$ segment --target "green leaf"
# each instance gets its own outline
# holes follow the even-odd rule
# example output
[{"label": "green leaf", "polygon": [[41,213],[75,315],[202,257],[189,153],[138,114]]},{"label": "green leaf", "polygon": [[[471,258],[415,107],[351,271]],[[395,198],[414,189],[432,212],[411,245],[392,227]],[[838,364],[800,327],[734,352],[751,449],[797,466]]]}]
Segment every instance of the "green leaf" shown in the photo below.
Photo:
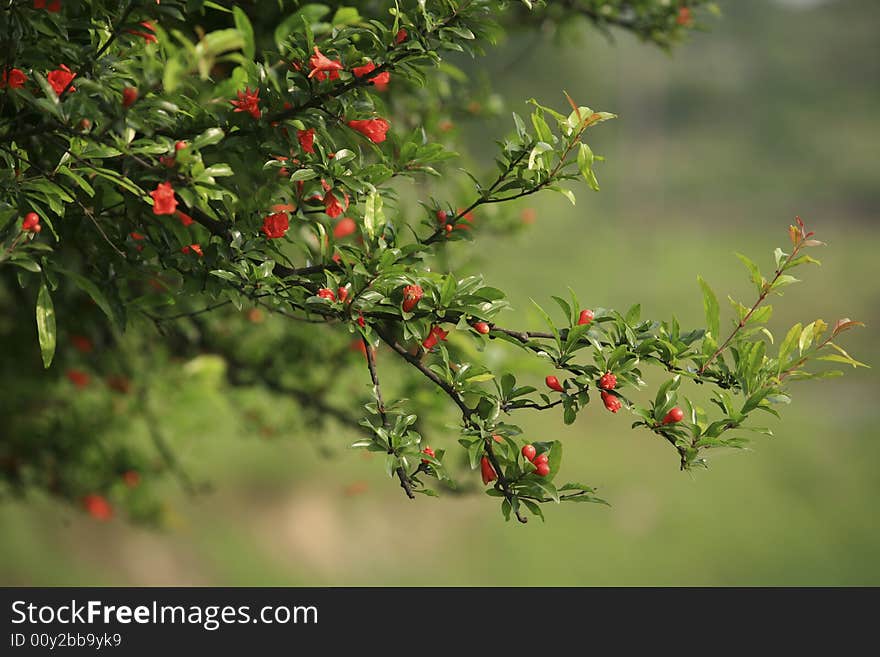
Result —
[{"label": "green leaf", "polygon": [[382,210],[382,197],[378,192],[374,191],[369,194],[365,203],[364,216],[364,226],[368,236],[371,240],[375,239],[377,228],[385,223],[384,214]]},{"label": "green leaf", "polygon": [[96,284],[89,279],[77,273],[64,269],[56,267],[55,270],[71,279],[79,288],[90,296],[97,306],[101,309],[111,322],[116,329],[121,331],[123,328],[123,319],[113,308],[102,291],[98,288]]},{"label": "green leaf", "polygon": [[708,332],[717,340],[719,336],[720,328],[720,308],[716,296],[706,281],[700,276],[698,276],[698,281],[702,289],[703,295],[704,309]]},{"label": "green leaf", "polygon": [[759,293],[763,291],[764,281],[759,268],[753,261],[746,256],[740,253],[736,253],[736,256],[741,260],[748,270],[750,274],[750,279]]},{"label": "green leaf", "polygon": [[233,6],[233,12],[235,25],[243,40],[242,50],[245,56],[250,59],[254,59],[255,51],[254,34],[252,26],[246,13],[239,6]]},{"label": "green leaf", "polygon": [[48,288],[43,280],[38,295],[36,305],[36,320],[39,340],[44,367],[48,368],[51,364],[54,356],[57,338],[54,306]]},{"label": "green leaf", "polygon": [[197,149],[218,143],[224,138],[225,134],[223,130],[217,127],[212,127],[202,133],[193,139],[192,146],[193,148]]}]

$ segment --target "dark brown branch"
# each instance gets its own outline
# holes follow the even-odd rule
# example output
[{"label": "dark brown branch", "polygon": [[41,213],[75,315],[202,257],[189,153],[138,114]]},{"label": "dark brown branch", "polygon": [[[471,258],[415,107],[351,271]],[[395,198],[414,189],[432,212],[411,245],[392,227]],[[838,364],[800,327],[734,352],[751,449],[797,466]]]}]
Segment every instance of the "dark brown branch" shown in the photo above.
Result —
[{"label": "dark brown branch", "polygon": [[[389,425],[376,367],[374,355],[371,346],[365,337],[361,337],[365,350],[368,367],[373,387],[374,396],[377,403],[377,407],[383,426],[387,429]],[[400,484],[409,499],[415,499],[409,478],[401,465],[394,470],[400,480]],[[390,434],[389,436],[388,454],[394,454],[395,452]]]}]

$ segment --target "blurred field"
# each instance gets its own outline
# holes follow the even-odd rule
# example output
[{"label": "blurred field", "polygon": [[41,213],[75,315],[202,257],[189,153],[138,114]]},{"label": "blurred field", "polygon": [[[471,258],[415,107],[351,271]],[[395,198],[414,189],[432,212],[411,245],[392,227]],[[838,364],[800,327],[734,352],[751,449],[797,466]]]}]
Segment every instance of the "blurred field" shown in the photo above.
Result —
[{"label": "blurred field", "polygon": [[[117,521],[106,526],[41,499],[0,506],[0,580],[3,584],[454,585],[705,585],[880,584],[880,526],[874,503],[880,492],[880,381],[875,370],[848,371],[845,378],[799,384],[781,423],[770,419],[776,438],[755,440],[752,451],[718,455],[707,470],[683,475],[669,446],[647,433],[629,431],[630,420],[593,409],[567,429],[557,417],[532,416],[523,424],[533,436],[565,440],[564,477],[598,486],[613,506],[573,505],[547,508],[548,524],[533,521],[526,527],[503,523],[495,503],[478,496],[408,502],[376,462],[339,448],[332,459],[322,458],[292,418],[290,428],[271,438],[254,435],[210,388],[198,383],[169,397],[163,414],[190,439],[181,458],[193,471],[217,484],[215,492],[192,500],[168,486],[175,522],[162,532],[133,528]],[[830,247],[817,254],[824,266],[804,272],[805,282],[774,302],[776,332],[797,321],[848,316],[866,321],[869,328],[847,335],[846,347],[859,360],[880,364],[875,328],[880,324],[880,281],[877,264],[880,142],[880,4],[867,0],[820,3],[811,9],[795,9],[796,3],[739,0],[723,3],[726,14],[707,35],[697,35],[671,57],[621,36],[613,48],[592,32],[584,42],[560,46],[543,40],[513,68],[505,65],[524,44],[520,36],[480,63],[491,67],[494,84],[510,103],[526,96],[560,104],[562,87],[581,103],[622,116],[596,131],[592,149],[608,157],[597,169],[603,189],[598,195],[579,187],[576,209],[560,197],[533,197],[537,218],[531,230],[507,241],[477,242],[490,282],[509,291],[517,309],[505,323],[537,327],[528,299],[543,301],[571,285],[586,304],[624,308],[639,300],[646,317],[678,316],[684,325],[701,321],[701,302],[695,278],[701,272],[722,297],[748,295],[747,275],[733,253],[741,250],[769,269],[772,249],[786,244],[786,226],[799,213]],[[210,410],[209,424],[193,424],[189,412],[191,402]],[[321,439],[340,448],[352,438],[341,432]],[[452,447],[454,434],[431,437],[431,445]]]}]

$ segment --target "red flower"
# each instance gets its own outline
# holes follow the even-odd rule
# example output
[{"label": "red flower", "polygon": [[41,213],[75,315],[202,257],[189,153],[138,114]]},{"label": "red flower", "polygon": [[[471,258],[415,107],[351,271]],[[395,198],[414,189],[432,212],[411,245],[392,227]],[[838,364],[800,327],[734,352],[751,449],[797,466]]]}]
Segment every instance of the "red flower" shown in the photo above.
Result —
[{"label": "red flower", "polygon": [[195,222],[194,221],[191,216],[183,212],[178,210],[173,214],[179,219],[183,226],[187,227],[188,226]]},{"label": "red flower", "polygon": [[104,521],[111,519],[113,515],[113,511],[112,507],[107,500],[103,496],[96,494],[90,494],[83,497],[81,501],[84,508],[88,514],[97,520]]},{"label": "red flower", "polygon": [[481,459],[481,475],[484,486],[497,479],[497,474],[487,456],[483,456]]},{"label": "red flower", "polygon": [[661,424],[672,424],[677,423],[682,421],[684,417],[684,413],[680,407],[674,407],[666,414]]},{"label": "red flower", "polygon": [[345,212],[349,205],[349,197],[347,193],[344,193],[344,202],[340,203],[333,193],[328,191],[325,195],[323,200],[325,207],[325,211],[328,216],[332,218],[336,218]]},{"label": "red flower", "polygon": [[389,122],[382,118],[359,120],[352,120],[347,122],[348,126],[364,135],[376,144],[385,141],[387,132],[390,126]]},{"label": "red flower", "polygon": [[25,216],[22,222],[21,230],[34,233],[37,233],[41,231],[40,218],[38,214],[34,212],[28,212]]},{"label": "red flower", "polygon": [[357,225],[355,221],[348,217],[344,217],[338,221],[338,222],[334,228],[333,235],[335,239],[341,239],[355,233],[357,229]]},{"label": "red flower", "polygon": [[309,62],[311,69],[308,78],[316,77],[320,82],[328,78],[332,80],[339,77],[338,71],[343,69],[341,62],[337,60],[332,60],[328,58],[320,52],[319,48],[315,45],[314,50],[314,54],[310,57]]},{"label": "red flower", "polygon": [[138,90],[133,87],[125,87],[122,93],[122,103],[125,108],[130,107],[138,98]]},{"label": "red flower", "polygon": [[[390,74],[388,71],[384,71],[369,79],[369,83],[374,85],[378,91],[383,92],[387,90],[390,79]],[[374,62],[368,62],[367,64],[351,69],[355,76],[355,77],[360,78],[367,75],[376,69]]]},{"label": "red flower", "polygon": [[305,153],[314,153],[314,143],[315,129],[312,128],[307,130],[298,130],[297,133],[298,140]]},{"label": "red flower", "polygon": [[487,322],[479,321],[472,325],[475,330],[480,334],[485,335],[490,332],[490,328]]},{"label": "red flower", "polygon": [[158,183],[157,188],[149,194],[154,199],[153,210],[155,215],[168,215],[175,214],[178,203],[175,197],[172,185],[168,182]]},{"label": "red flower", "polygon": [[93,343],[88,337],[81,335],[73,335],[69,338],[73,347],[82,353],[89,353],[93,351]]},{"label": "red flower", "polygon": [[423,296],[423,289],[418,285],[408,285],[403,288],[403,300],[402,307],[405,312],[411,312],[415,307]]},{"label": "red flower", "polygon": [[691,9],[687,7],[680,7],[676,19],[676,23],[681,26],[690,27],[693,23],[693,17]]},{"label": "red flower", "polygon": [[2,77],[0,77],[0,88],[6,88],[7,84],[11,88],[22,88],[27,80],[25,73],[21,69],[13,68],[11,70],[7,69],[3,71]]},{"label": "red flower", "polygon": [[137,232],[132,232],[131,231],[130,236],[134,241],[142,241],[145,239],[145,235],[142,234]]},{"label": "red flower", "polygon": [[445,341],[448,335],[448,331],[443,331],[440,327],[435,325],[431,329],[428,336],[426,338],[422,343],[425,349],[430,351],[439,341]]},{"label": "red flower", "polygon": [[362,328],[365,328],[366,323],[364,317],[362,313],[360,313],[357,320],[357,324]]},{"label": "red flower", "polygon": [[322,288],[318,290],[317,295],[318,297],[332,302],[336,300],[336,297],[333,291],[327,288]]},{"label": "red flower", "polygon": [[556,376],[550,375],[545,378],[545,382],[548,387],[553,390],[560,393],[564,392],[564,389]]},{"label": "red flower", "polygon": [[[432,458],[436,458],[436,454],[434,450],[430,447],[429,446],[421,450],[421,452]],[[427,464],[430,462],[425,459],[420,460],[423,464]]]},{"label": "red flower", "polygon": [[608,392],[603,390],[601,394],[601,397],[606,409],[613,413],[617,413],[622,407],[622,404],[618,397]]},{"label": "red flower", "polygon": [[289,229],[289,219],[287,213],[281,212],[272,214],[264,218],[261,230],[267,238],[274,239],[283,237]]},{"label": "red flower", "polygon": [[578,325],[582,325],[589,324],[593,321],[594,317],[593,311],[589,309],[585,309],[580,312],[578,320]]},{"label": "red flower", "polygon": [[202,249],[200,245],[196,243],[186,246],[181,249],[181,253],[185,254],[189,254],[190,252],[195,253],[198,257],[202,257],[203,253]]},{"label": "red flower", "polygon": [[146,43],[158,43],[158,39],[155,35],[155,27],[150,21],[143,21],[139,24],[149,31],[145,32],[136,30],[125,30],[129,33],[140,37],[144,39]]},{"label": "red flower", "polygon": [[245,91],[237,91],[237,100],[231,100],[230,103],[236,108],[233,112],[247,112],[255,119],[261,118],[261,111],[259,107],[259,89],[252,91],[247,87]]},{"label": "red flower", "polygon": [[138,472],[134,470],[129,470],[122,474],[123,483],[130,488],[134,488],[138,486],[140,482],[140,476]]},{"label": "red flower", "polygon": [[90,377],[88,373],[75,369],[71,369],[66,372],[67,379],[78,388],[82,389],[89,385],[90,381]]},{"label": "red flower", "polygon": [[398,32],[395,37],[395,43],[400,44],[407,39],[408,35],[406,28],[401,28]]},{"label": "red flower", "polygon": [[615,375],[610,372],[607,372],[601,376],[598,382],[598,387],[606,390],[610,390],[614,389],[617,385],[617,379]]},{"label": "red flower", "polygon": [[[46,77],[50,85],[58,96],[59,96],[74,78],[76,74],[72,73],[66,65],[61,65],[59,69],[54,70],[48,73]],[[69,90],[72,92],[76,90],[74,86],[71,86]]]}]

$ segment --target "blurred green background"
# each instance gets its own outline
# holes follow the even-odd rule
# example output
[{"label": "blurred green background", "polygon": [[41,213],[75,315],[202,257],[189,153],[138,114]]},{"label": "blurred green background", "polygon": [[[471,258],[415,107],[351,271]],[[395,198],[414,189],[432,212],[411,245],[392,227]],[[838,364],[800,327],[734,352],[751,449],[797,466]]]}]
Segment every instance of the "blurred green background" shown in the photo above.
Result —
[{"label": "blurred green background", "polygon": [[[407,501],[376,461],[343,449],[326,459],[294,420],[276,419],[282,430],[267,438],[243,423],[218,391],[195,376],[169,391],[161,414],[188,440],[179,457],[199,477],[214,481],[215,491],[192,499],[167,485],[172,521],[164,530],[140,529],[119,520],[105,525],[40,497],[0,506],[0,582],[9,585],[788,585],[880,584],[880,527],[874,501],[880,494],[880,385],[875,370],[857,370],[840,379],[800,383],[781,422],[770,420],[776,438],[756,438],[750,451],[716,455],[707,471],[680,473],[676,453],[654,435],[629,430],[630,418],[593,410],[565,429],[557,416],[530,416],[522,423],[530,436],[565,440],[564,478],[596,485],[613,506],[565,505],[546,508],[548,523],[505,524],[495,502],[478,495]],[[597,128],[590,144],[608,160],[597,167],[603,191],[596,195],[579,185],[577,208],[560,197],[538,195],[520,207],[535,210],[535,224],[517,237],[476,241],[489,282],[509,291],[516,310],[504,320],[509,326],[539,326],[528,297],[543,302],[571,285],[585,305],[625,307],[640,301],[646,318],[677,315],[685,326],[703,321],[696,275],[702,273],[721,296],[750,297],[748,279],[733,252],[743,251],[769,269],[773,247],[787,247],[786,226],[798,213],[830,246],[818,254],[824,266],[803,272],[804,283],[777,300],[771,326],[777,333],[796,321],[862,319],[869,327],[846,335],[845,345],[856,358],[876,365],[880,360],[874,329],[880,322],[880,268],[877,263],[880,197],[880,4],[871,0],[808,1],[730,0],[708,34],[698,34],[669,56],[620,34],[613,45],[582,25],[563,35],[517,35],[471,66],[474,75],[484,66],[509,109],[526,109],[518,101],[532,96],[559,107],[563,87],[581,104],[618,113],[621,119]],[[475,139],[501,136],[502,122],[465,125]],[[354,436],[341,430],[319,441],[343,447]],[[432,446],[453,447],[456,435],[431,435]],[[190,411],[194,403],[202,410],[195,422]]]}]

